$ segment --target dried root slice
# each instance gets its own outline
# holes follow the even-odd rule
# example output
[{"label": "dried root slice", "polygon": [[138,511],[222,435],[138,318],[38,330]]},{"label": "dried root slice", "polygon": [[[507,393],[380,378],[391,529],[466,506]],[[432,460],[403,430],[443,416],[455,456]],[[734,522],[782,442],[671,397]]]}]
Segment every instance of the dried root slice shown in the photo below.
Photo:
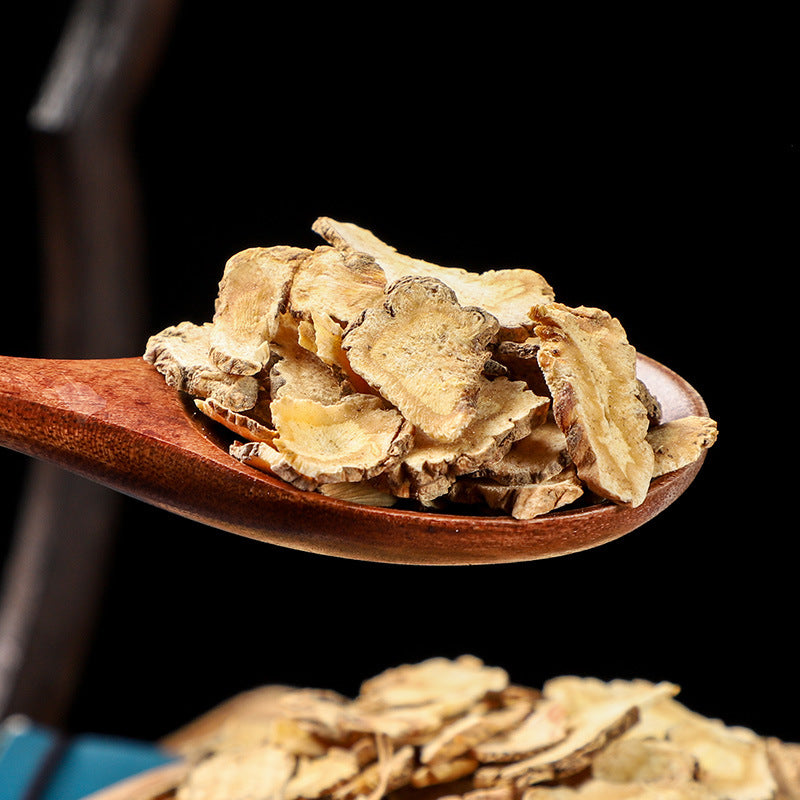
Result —
[{"label": "dried root slice", "polygon": [[510,486],[537,483],[556,477],[570,463],[565,436],[557,425],[551,420],[547,420],[533,427],[529,434],[515,441],[507,453],[500,458],[485,465],[472,473],[472,477],[488,478],[496,483]]},{"label": "dried root slice", "polygon": [[357,797],[382,797],[387,793],[398,789],[409,784],[415,767],[415,750],[411,745],[405,745],[386,758],[382,758],[366,767],[354,778],[334,791],[331,796],[333,800],[352,800]]},{"label": "dried root slice", "polygon": [[567,716],[562,706],[553,700],[545,700],[537,704],[534,711],[528,714],[520,724],[509,731],[495,736],[473,747],[472,754],[482,763],[504,763],[521,760],[565,740],[567,733]]},{"label": "dried root slice", "polygon": [[434,763],[423,764],[414,771],[410,781],[413,786],[419,788],[452,782],[472,774],[478,765],[478,761],[473,758],[463,756],[449,761],[438,761]]},{"label": "dried root slice", "polygon": [[325,405],[332,404],[353,393],[354,389],[341,369],[328,363],[312,352],[298,344],[294,344],[274,347],[276,359],[270,370],[270,396],[272,400],[287,396],[299,399],[309,399]]},{"label": "dried root slice", "polygon": [[469,474],[503,457],[516,441],[528,435],[546,416],[549,400],[534,394],[521,382],[513,382],[504,377],[490,381],[483,379],[475,404],[475,417],[454,442],[438,442],[423,434],[416,434],[413,446],[400,462],[382,477],[391,492],[401,497],[410,497],[426,502],[444,495],[460,475]]},{"label": "dried root slice", "polygon": [[658,425],[662,420],[662,409],[660,401],[652,394],[644,382],[637,378],[637,395],[644,406],[651,426]]},{"label": "dried root slice", "polygon": [[615,783],[664,782],[671,783],[686,783],[696,780],[698,772],[698,763],[694,756],[671,742],[654,739],[628,738],[624,737],[613,742],[594,757],[592,764],[592,777]]},{"label": "dried root slice", "polygon": [[718,720],[696,718],[672,727],[668,733],[668,740],[676,746],[695,757],[698,764],[698,781],[717,796],[735,800],[769,800],[773,798],[778,787],[770,767],[765,741],[747,729],[728,727]]},{"label": "dried root slice", "polygon": [[607,691],[604,698],[578,704],[570,709],[569,689],[582,688],[579,681],[566,678],[561,682],[544,685],[544,697],[559,703],[568,713],[569,734],[558,743],[526,759],[504,766],[485,766],[476,773],[476,783],[483,786],[510,783],[519,789],[546,781],[559,779],[579,773],[590,765],[592,757],[610,742],[620,737],[638,721],[641,707],[677,693],[678,687],[668,683],[651,684],[643,681],[628,685],[620,685]]},{"label": "dried root slice", "polygon": [[281,800],[286,785],[295,767],[295,758],[282,749],[268,745],[251,749],[213,754],[195,766],[178,788],[176,795],[177,800],[212,800],[223,797],[227,800]]},{"label": "dried root slice", "polygon": [[296,771],[286,785],[283,800],[314,800],[329,794],[359,773],[360,767],[356,754],[348,749],[337,747],[332,747],[323,755],[311,758],[303,757],[298,759]]},{"label": "dried root slice", "polygon": [[277,433],[271,426],[268,404],[266,408],[266,414],[262,415],[262,419],[257,419],[249,414],[238,413],[225,408],[213,399],[198,399],[194,401],[196,406],[205,416],[223,426],[242,438],[251,441],[271,443]]},{"label": "dried root slice", "polygon": [[448,709],[437,702],[432,701],[424,705],[405,707],[372,709],[358,707],[363,704],[356,703],[342,719],[342,729],[353,735],[362,736],[368,733],[378,737],[384,737],[394,745],[418,744],[426,741],[438,731],[449,714]]},{"label": "dried root slice", "polygon": [[362,684],[362,691],[353,701],[334,691],[268,687],[242,694],[169,737],[167,746],[184,756],[184,768],[161,784],[159,800],[243,800],[250,797],[274,800],[475,800],[797,800],[800,789],[800,745],[760,737],[747,728],[729,727],[691,711],[675,701],[675,684],[560,676],[547,682],[541,691],[509,683],[503,670],[488,667],[471,655],[452,660],[436,658],[387,670]]},{"label": "dried root slice", "polygon": [[768,760],[772,774],[778,786],[777,800],[800,800],[800,743],[792,743],[784,742],[774,737],[767,737],[765,741]]},{"label": "dried root slice", "polygon": [[524,792],[519,800],[720,800],[719,796],[715,795],[700,785],[681,782],[674,783],[670,782],[621,784],[597,779],[590,779],[573,788],[569,786],[533,787]]},{"label": "dried root slice", "polygon": [[470,713],[445,726],[435,737],[421,748],[420,761],[424,764],[434,764],[450,761],[469,752],[481,743],[515,727],[531,712],[531,704],[523,702],[518,702],[506,707],[484,713]]},{"label": "dried root slice", "polygon": [[637,706],[623,706],[615,704],[605,708],[597,708],[579,720],[575,720],[575,727],[562,742],[526,759],[503,766],[490,765],[480,768],[475,775],[475,783],[479,786],[511,784],[518,790],[537,784],[577,774],[589,766],[594,754],[634,725],[638,718]]},{"label": "dried root slice", "polygon": [[319,487],[318,481],[298,473],[292,466],[284,455],[280,453],[270,444],[263,442],[244,442],[234,441],[229,448],[229,455],[246,465],[263,472],[270,473],[295,487],[304,491],[313,491]]},{"label": "dried root slice", "polygon": [[[659,709],[665,704],[674,704],[674,697],[680,692],[680,686],[667,682],[654,683],[643,679],[602,681],[596,678],[565,675],[547,681],[542,688],[543,697],[558,703],[564,708],[568,716],[580,715],[588,709],[611,702],[620,701],[625,704],[638,705],[643,716],[652,710]],[[641,726],[637,726],[637,731],[641,730]]]},{"label": "dried root slice", "polygon": [[571,465],[562,470],[559,474],[538,483],[506,485],[497,483],[487,479],[465,477],[458,480],[452,485],[448,493],[448,497],[452,502],[470,504],[484,503],[490,508],[503,511],[520,520],[532,519],[573,503],[583,495],[584,489],[574,469]]},{"label": "dried root slice", "polygon": [[309,258],[304,261],[294,276],[289,296],[288,311],[298,318],[310,321],[317,317],[324,316],[333,320],[343,328],[358,318],[363,310],[382,303],[387,282],[384,272],[372,257],[361,253],[343,252],[332,247],[323,246],[315,249]]},{"label": "dried root slice", "polygon": [[453,442],[475,416],[477,394],[485,379],[481,373],[489,354],[488,346],[497,331],[497,321],[483,309],[460,306],[452,290],[435,278],[402,278],[388,288],[383,306],[366,310],[359,320],[344,332],[343,345],[352,369],[374,387],[412,423],[435,441]]},{"label": "dried root slice", "polygon": [[653,476],[654,477],[673,471],[696,461],[716,442],[718,430],[717,423],[706,416],[689,416],[663,423],[651,429],[647,435],[647,440],[653,450],[655,458]]},{"label": "dried root slice", "polygon": [[216,300],[209,354],[212,363],[224,372],[241,375],[256,375],[269,359],[269,344],[276,336],[281,312],[285,307],[293,276],[300,265],[310,254],[308,249],[286,246],[258,247],[245,250],[232,256],[226,264]]},{"label": "dried root slice", "polygon": [[639,397],[635,350],[628,342],[621,324],[604,311],[587,307],[569,308],[560,303],[535,306],[531,313],[536,322],[535,333],[542,341],[538,354],[538,360],[553,396],[553,415],[566,437],[569,453],[581,479],[598,495],[616,502],[639,506],[645,498],[652,477],[654,458],[652,449],[645,438],[649,427],[648,414]]},{"label": "dried root slice", "polygon": [[380,710],[390,708],[421,706],[432,703],[447,709],[447,715],[453,715],[466,711],[470,706],[491,692],[496,693],[501,692],[509,686],[508,674],[503,668],[486,666],[481,659],[465,654],[453,660],[442,658],[431,658],[416,664],[406,664],[391,668],[362,683],[356,705],[360,710]]},{"label": "dried root slice", "polygon": [[368,480],[358,482],[342,482],[325,484],[319,487],[319,492],[327,496],[362,505],[387,508],[396,505],[398,498],[373,486]]},{"label": "dried root slice", "polygon": [[206,744],[207,752],[217,752],[232,751],[268,745],[281,748],[295,756],[309,758],[323,756],[327,751],[327,743],[313,732],[294,720],[281,717],[265,718],[253,716],[234,717],[225,721]]},{"label": "dried root slice", "polygon": [[503,340],[497,343],[494,353],[494,358],[507,369],[509,375],[512,379],[525,381],[532,390],[541,395],[549,396],[549,389],[538,363],[537,355],[541,343],[537,336],[528,336],[524,341]]},{"label": "dried root slice", "polygon": [[259,392],[259,384],[255,377],[230,375],[218,369],[209,359],[209,348],[213,325],[209,323],[198,325],[186,321],[165,329],[149,338],[143,358],[160,372],[169,386],[198,398],[210,398],[220,405],[235,412],[247,411],[256,405]]},{"label": "dried root slice", "polygon": [[478,274],[458,268],[441,266],[398,253],[396,249],[377,238],[373,233],[354,224],[321,217],[311,227],[333,246],[345,252],[359,252],[369,255],[381,266],[389,283],[408,275],[435,277],[454,289],[461,305],[482,307],[497,318],[506,338],[524,337],[531,325],[529,310],[533,304],[551,302],[554,298],[553,290],[544,278],[531,269],[511,269],[491,270]]},{"label": "dried root slice", "polygon": [[347,481],[358,482],[377,475],[402,457],[412,444],[412,428],[395,409],[387,408],[381,399],[371,395],[351,394],[328,406],[312,400],[283,396],[272,402],[272,413],[274,425],[279,434],[272,444],[288,465],[300,475],[315,481],[317,485]]}]

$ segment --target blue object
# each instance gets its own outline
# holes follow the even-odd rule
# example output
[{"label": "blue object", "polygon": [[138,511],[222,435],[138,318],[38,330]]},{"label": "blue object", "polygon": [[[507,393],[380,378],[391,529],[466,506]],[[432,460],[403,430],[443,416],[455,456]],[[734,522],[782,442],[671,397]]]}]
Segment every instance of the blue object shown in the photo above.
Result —
[{"label": "blue object", "polygon": [[144,771],[174,761],[175,757],[153,744],[123,738],[89,734],[83,734],[67,738],[47,727],[38,725],[24,717],[12,715],[0,725],[0,800],[80,800],[87,795]]}]

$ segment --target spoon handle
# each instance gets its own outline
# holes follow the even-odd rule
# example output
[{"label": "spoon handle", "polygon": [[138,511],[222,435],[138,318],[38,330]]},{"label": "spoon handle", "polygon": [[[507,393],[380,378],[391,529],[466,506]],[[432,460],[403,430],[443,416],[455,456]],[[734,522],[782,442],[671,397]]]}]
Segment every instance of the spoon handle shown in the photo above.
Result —
[{"label": "spoon handle", "polygon": [[274,515],[273,498],[287,494],[287,488],[233,459],[195,420],[178,392],[166,384],[162,376],[140,357],[88,360],[22,359],[0,356],[0,445],[46,461],[156,506],[223,528],[257,532],[266,517]]},{"label": "spoon handle", "polygon": [[[58,462],[88,445],[92,429],[110,423],[114,416],[114,404],[126,393],[126,366],[130,360],[56,360],[0,356],[0,444],[20,452]],[[120,379],[118,385],[113,384],[115,375]]]}]

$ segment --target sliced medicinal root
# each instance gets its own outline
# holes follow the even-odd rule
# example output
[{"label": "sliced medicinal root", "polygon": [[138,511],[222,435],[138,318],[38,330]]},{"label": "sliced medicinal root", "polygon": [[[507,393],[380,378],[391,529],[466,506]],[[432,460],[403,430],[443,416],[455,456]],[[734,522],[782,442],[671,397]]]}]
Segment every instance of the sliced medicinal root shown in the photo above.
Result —
[{"label": "sliced medicinal root", "polygon": [[565,434],[568,450],[579,476],[596,495],[618,502],[638,506],[644,501],[652,477],[654,460],[652,449],[646,440],[649,423],[647,411],[639,396],[639,384],[636,375],[636,354],[618,320],[600,309],[583,307],[569,308],[561,303],[535,306],[531,313],[536,322],[535,334],[542,340],[537,357],[553,397],[553,411],[556,422]]},{"label": "sliced medicinal root", "polygon": [[432,439],[453,442],[475,416],[478,392],[484,380],[481,370],[489,357],[488,345],[497,331],[497,321],[480,308],[466,308],[459,305],[452,290],[438,280],[430,278],[403,278],[389,287],[382,307],[365,310],[359,320],[345,331],[343,345],[352,369],[374,387],[412,423]]},{"label": "sliced medicinal root", "polygon": [[459,475],[471,473],[501,458],[517,440],[527,436],[535,426],[542,423],[549,407],[549,399],[533,394],[522,382],[512,382],[505,378],[498,378],[493,381],[483,380],[475,403],[475,417],[454,442],[441,442],[419,433],[415,435],[413,447],[394,467],[386,471],[381,480],[396,496],[415,498],[426,502],[444,495]]},{"label": "sliced medicinal root", "polygon": [[319,247],[302,263],[294,276],[288,298],[288,309],[293,316],[300,319],[313,320],[315,316],[325,315],[340,324],[343,328],[356,319],[365,309],[382,303],[387,282],[385,274],[373,258],[362,253],[344,253],[331,247]]},{"label": "sliced medicinal root", "polygon": [[240,437],[249,441],[270,443],[277,434],[268,419],[260,420],[247,414],[231,411],[212,399],[195,399],[195,406],[210,419],[224,426]]},{"label": "sliced medicinal root", "polygon": [[169,327],[149,338],[143,358],[154,366],[164,377],[166,383],[176,389],[201,398],[211,398],[222,406],[233,411],[245,411],[255,407],[258,398],[259,384],[255,377],[232,375],[223,372],[211,363],[209,356],[210,337],[213,329],[212,324],[196,325],[190,322],[183,322]]},{"label": "sliced medicinal root", "polygon": [[267,468],[289,482],[302,487],[347,481],[361,481],[380,473],[404,454],[411,444],[411,427],[395,409],[387,408],[380,398],[370,395],[352,394],[333,404],[323,404],[313,400],[283,396],[272,402],[272,417],[277,436],[272,442],[273,454],[266,448],[243,447],[231,450],[232,455],[257,467],[262,460]]},{"label": "sliced medicinal root", "polygon": [[653,477],[671,472],[698,460],[716,440],[718,431],[716,422],[708,417],[700,416],[690,416],[660,424],[647,433],[647,440],[654,452],[655,457]]},{"label": "sliced medicinal root", "polygon": [[498,320],[504,338],[525,338],[531,326],[529,311],[534,304],[551,302],[554,298],[553,289],[541,275],[531,269],[510,269],[490,270],[477,273],[454,267],[441,266],[398,253],[395,248],[381,241],[371,232],[352,223],[337,221],[327,217],[319,217],[311,228],[332,245],[346,252],[356,252],[369,255],[381,266],[389,283],[406,276],[431,277],[441,280],[453,289],[461,305],[483,307]]},{"label": "sliced medicinal root", "polygon": [[240,375],[254,375],[260,371],[269,358],[269,344],[276,334],[280,315],[285,306],[294,273],[311,252],[305,249],[285,246],[249,248],[231,257],[226,264],[215,305],[209,355],[212,362],[223,372]]},{"label": "sliced medicinal root", "polygon": [[527,435],[513,442],[510,449],[500,458],[491,462],[471,473],[471,477],[491,479],[495,483],[505,485],[521,485],[539,483],[554,477],[562,472],[570,463],[565,437],[559,427],[549,418],[540,424],[535,426]]},{"label": "sliced medicinal root", "polygon": [[644,502],[653,479],[701,460],[717,438],[717,424],[707,416],[672,419],[636,373],[638,357],[619,321],[598,308],[559,304],[545,278],[530,269],[469,270],[441,266],[403,254],[358,225],[319,216],[312,228],[326,241],[313,249],[286,245],[246,248],[226,261],[210,323],[180,322],[149,338],[143,357],[223,434],[228,453],[248,467],[267,472],[301,490],[323,493],[332,501],[440,513],[500,516],[529,521],[553,512],[605,502],[637,506]]},{"label": "sliced medicinal root", "polygon": [[337,402],[347,395],[355,392],[342,370],[322,360],[314,353],[295,343],[282,346],[275,346],[276,359],[270,370],[269,379],[270,396],[273,401],[285,396],[313,400],[325,405]]},{"label": "sliced medicinal root", "polygon": [[546,681],[541,690],[512,682],[507,672],[468,654],[452,660],[440,657],[392,668],[364,681],[353,700],[331,690],[267,686],[237,695],[163,741],[186,765],[159,786],[158,800],[485,800],[796,800],[800,784],[800,744],[759,736],[751,730],[708,719],[677,702],[678,685],[641,679],[609,681],[566,675]]},{"label": "sliced medicinal root", "polygon": [[490,508],[504,511],[517,520],[532,519],[572,503],[579,499],[585,492],[572,464],[556,475],[535,483],[505,485],[485,479],[467,477],[454,483],[448,493],[448,497],[452,502],[469,504],[484,503]]}]

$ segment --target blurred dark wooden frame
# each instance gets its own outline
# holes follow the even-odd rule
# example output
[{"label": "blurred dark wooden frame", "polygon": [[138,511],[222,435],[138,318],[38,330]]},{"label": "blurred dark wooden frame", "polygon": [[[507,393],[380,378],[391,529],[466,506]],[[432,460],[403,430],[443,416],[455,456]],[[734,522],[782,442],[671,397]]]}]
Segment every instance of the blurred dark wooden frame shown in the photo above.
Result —
[{"label": "blurred dark wooden frame", "polygon": [[[35,146],[40,211],[43,327],[41,334],[43,356],[72,358],[129,356],[141,350],[145,322],[144,233],[132,139],[132,124],[137,104],[156,68],[177,11],[177,0],[78,0],[68,15],[62,36],[28,119]],[[91,640],[116,527],[120,495],[45,463],[30,463],[0,594],[0,719],[19,712],[43,724],[62,725],[70,709]]]}]

